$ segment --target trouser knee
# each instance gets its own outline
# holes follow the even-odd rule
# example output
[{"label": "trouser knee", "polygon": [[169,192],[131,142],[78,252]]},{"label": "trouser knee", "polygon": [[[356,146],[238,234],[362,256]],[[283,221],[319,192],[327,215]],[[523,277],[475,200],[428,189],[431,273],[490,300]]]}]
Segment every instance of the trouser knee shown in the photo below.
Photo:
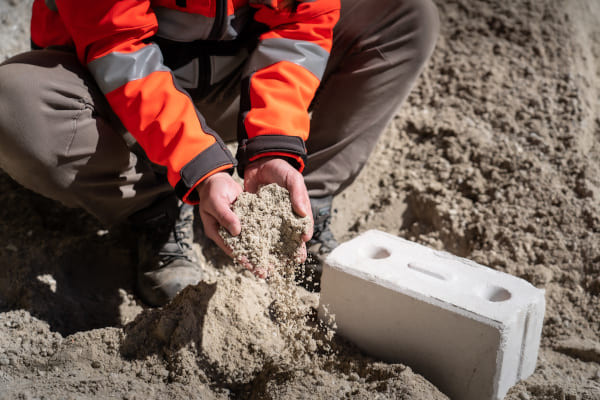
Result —
[{"label": "trouser knee", "polygon": [[323,82],[312,104],[311,135],[306,144],[310,152],[305,177],[310,194],[318,197],[337,193],[352,182],[365,163],[377,140],[401,103],[405,99],[434,48],[439,28],[438,14],[435,5],[429,0],[379,0],[375,2],[367,0],[342,0],[341,18],[334,30],[334,43]]},{"label": "trouser knee", "polygon": [[45,196],[59,201],[68,206],[82,207],[108,225],[115,223],[136,211],[153,202],[155,198],[171,190],[159,175],[155,174],[150,165],[133,154],[124,136],[124,129],[112,111],[90,75],[71,53],[47,50],[25,53],[9,60],[0,67],[0,167],[22,185]]},{"label": "trouser knee", "polygon": [[[75,96],[64,96],[62,100],[56,96],[49,98],[50,87],[54,84],[49,78],[53,75],[41,73],[53,68],[49,65],[37,65],[32,63],[35,59],[40,60],[39,54],[26,53],[9,60],[0,66],[0,167],[16,180],[25,186],[42,194],[55,198],[57,192],[69,186],[69,180],[65,168],[61,166],[61,156],[68,147],[79,116],[85,107],[84,102]],[[65,134],[58,134],[56,127],[66,130]],[[65,204],[70,205],[65,199],[61,199]]]},{"label": "trouser knee", "polygon": [[[382,8],[383,18],[379,20],[379,25],[373,35],[380,39],[377,47],[385,57],[396,52],[401,52],[404,57],[399,61],[406,62],[407,49],[411,49],[409,62],[419,70],[432,54],[439,32],[439,16],[435,5],[432,0],[379,0],[379,4]],[[394,57],[390,56],[387,61],[394,62]]]},{"label": "trouser knee", "polygon": [[411,2],[410,7],[415,14],[415,19],[417,22],[419,27],[416,32],[415,38],[417,53],[415,58],[418,59],[422,65],[428,60],[432,53],[439,34],[439,28],[440,24],[438,10],[432,0],[402,0]]}]

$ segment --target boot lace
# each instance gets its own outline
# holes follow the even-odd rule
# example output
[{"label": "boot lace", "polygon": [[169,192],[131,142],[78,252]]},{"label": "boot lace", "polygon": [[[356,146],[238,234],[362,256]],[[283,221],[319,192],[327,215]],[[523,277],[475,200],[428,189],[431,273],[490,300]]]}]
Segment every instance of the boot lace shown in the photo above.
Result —
[{"label": "boot lace", "polygon": [[184,259],[195,263],[197,260],[193,250],[193,223],[194,219],[193,212],[193,206],[186,204],[181,204],[179,211],[179,215],[170,228],[165,242],[158,252],[159,265],[166,265],[177,259]]}]

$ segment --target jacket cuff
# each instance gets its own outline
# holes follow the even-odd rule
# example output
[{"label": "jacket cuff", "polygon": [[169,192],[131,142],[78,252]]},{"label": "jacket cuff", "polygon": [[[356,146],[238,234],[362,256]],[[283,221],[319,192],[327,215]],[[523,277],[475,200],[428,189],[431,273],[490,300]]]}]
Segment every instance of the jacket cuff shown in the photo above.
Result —
[{"label": "jacket cuff", "polygon": [[273,156],[283,158],[301,173],[304,169],[306,164],[306,149],[304,141],[299,137],[295,136],[277,135],[262,135],[247,139],[243,139],[239,144],[236,156],[238,163],[238,175],[243,178],[246,166],[251,162],[263,157]]},{"label": "jacket cuff", "polygon": [[195,188],[203,181],[214,173],[224,171],[232,174],[237,163],[227,148],[223,146],[217,141],[186,164],[180,171],[180,179],[175,186],[175,193],[181,200],[189,204],[197,204],[199,201],[199,197]]}]

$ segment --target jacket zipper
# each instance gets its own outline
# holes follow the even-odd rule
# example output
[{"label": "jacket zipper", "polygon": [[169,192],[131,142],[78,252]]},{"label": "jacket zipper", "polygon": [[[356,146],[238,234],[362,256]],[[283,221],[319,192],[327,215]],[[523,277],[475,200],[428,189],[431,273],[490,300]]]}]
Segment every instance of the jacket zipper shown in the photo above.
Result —
[{"label": "jacket zipper", "polygon": [[221,37],[223,32],[222,31],[225,25],[225,20],[227,12],[227,0],[215,0],[216,2],[215,18],[213,26],[209,35],[209,40],[219,40]]}]

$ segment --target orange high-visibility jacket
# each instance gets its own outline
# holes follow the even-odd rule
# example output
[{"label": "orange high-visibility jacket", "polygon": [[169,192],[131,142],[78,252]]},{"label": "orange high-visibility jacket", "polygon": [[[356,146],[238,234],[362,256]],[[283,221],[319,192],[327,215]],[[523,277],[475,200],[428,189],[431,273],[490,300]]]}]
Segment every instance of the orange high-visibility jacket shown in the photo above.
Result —
[{"label": "orange high-visibility jacket", "polygon": [[[208,127],[192,102],[190,94],[203,92],[209,85],[222,79],[244,61],[238,138],[240,142],[237,156],[241,173],[248,162],[267,156],[282,156],[302,171],[306,157],[305,141],[309,132],[308,108],[322,77],[332,44],[332,31],[339,17],[340,0],[96,0],[83,2],[79,0],[34,0],[31,29],[32,46],[40,48],[56,45],[73,46],[81,63],[89,69],[113,109],[153,162],[167,167],[167,178],[179,196],[189,204],[199,202],[195,186],[217,171],[232,171],[237,164],[217,134]],[[251,46],[247,45],[249,37],[255,39]],[[244,49],[251,49],[251,55],[244,55]]]}]

